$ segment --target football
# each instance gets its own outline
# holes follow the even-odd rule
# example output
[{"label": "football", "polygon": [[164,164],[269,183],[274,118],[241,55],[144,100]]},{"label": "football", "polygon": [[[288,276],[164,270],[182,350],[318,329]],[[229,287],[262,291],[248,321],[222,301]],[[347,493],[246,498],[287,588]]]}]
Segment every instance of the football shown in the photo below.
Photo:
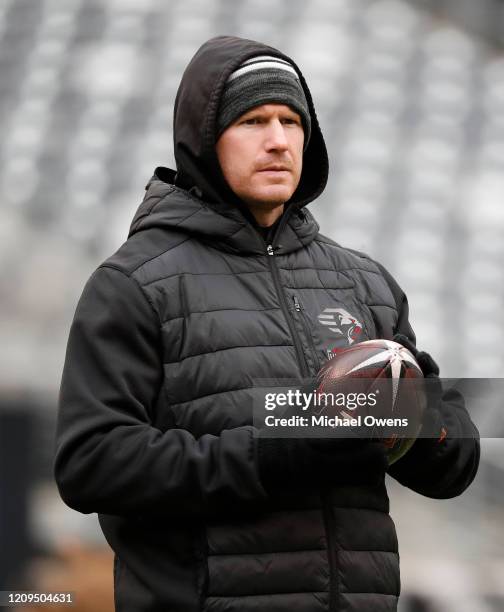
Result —
[{"label": "football", "polygon": [[338,423],[355,424],[349,428],[351,434],[378,440],[386,447],[389,464],[393,463],[403,456],[412,446],[420,430],[426,405],[426,396],[422,371],[411,352],[400,344],[386,339],[376,339],[362,342],[340,351],[323,366],[318,374],[316,382],[318,397],[330,397],[333,401],[326,403],[320,411],[327,418],[336,416]]}]

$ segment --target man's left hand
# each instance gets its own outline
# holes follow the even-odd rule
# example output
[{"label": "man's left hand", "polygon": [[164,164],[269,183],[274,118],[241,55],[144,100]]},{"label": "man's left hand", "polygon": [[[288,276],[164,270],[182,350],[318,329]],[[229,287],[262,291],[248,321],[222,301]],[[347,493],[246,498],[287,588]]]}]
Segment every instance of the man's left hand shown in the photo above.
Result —
[{"label": "man's left hand", "polygon": [[425,378],[431,375],[439,376],[440,371],[438,365],[429,353],[423,351],[419,351],[411,340],[403,334],[395,334],[392,340],[402,345],[412,353],[420,367]]}]

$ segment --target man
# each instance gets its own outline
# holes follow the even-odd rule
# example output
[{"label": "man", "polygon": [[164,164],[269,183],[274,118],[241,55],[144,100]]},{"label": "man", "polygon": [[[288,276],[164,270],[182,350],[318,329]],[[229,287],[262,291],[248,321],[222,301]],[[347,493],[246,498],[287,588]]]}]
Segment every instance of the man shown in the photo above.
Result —
[{"label": "man", "polygon": [[[174,114],[174,138],[177,172],[158,167],[132,224],[127,242],[92,274],[81,297],[71,329],[61,390],[55,473],[63,500],[82,513],[98,512],[104,534],[115,552],[115,605],[120,612],[267,611],[396,611],[399,587],[397,542],[384,482],[387,463],[382,445],[363,440],[266,439],[251,424],[255,380],[313,377],[334,350],[365,339],[399,337],[416,352],[405,295],[387,272],[367,256],[345,249],[318,233],[318,225],[305,206],[323,191],[328,173],[327,153],[306,82],[292,59],[264,44],[232,37],[216,37],[203,45],[188,65],[178,90]],[[388,470],[398,481],[432,498],[458,496],[473,480],[479,457],[477,434],[458,395],[453,392],[429,407],[429,424],[437,438],[418,440],[406,456]],[[425,353],[416,353],[427,374],[435,375],[435,365]],[[319,323],[326,308],[336,312],[335,327]],[[351,333],[339,328],[337,321],[348,321]]]}]

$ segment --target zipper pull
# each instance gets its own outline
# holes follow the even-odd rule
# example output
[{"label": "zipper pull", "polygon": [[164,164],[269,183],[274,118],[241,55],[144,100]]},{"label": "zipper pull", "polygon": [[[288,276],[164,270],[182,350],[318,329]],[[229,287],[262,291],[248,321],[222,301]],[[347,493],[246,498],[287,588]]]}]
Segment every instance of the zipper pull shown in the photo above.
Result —
[{"label": "zipper pull", "polygon": [[293,296],[294,306],[295,310],[298,312],[302,311],[301,310],[301,306],[298,300],[297,296]]},{"label": "zipper pull", "polygon": [[267,245],[267,253],[269,256],[273,256],[274,254],[274,250],[272,245],[270,244],[271,245]]}]

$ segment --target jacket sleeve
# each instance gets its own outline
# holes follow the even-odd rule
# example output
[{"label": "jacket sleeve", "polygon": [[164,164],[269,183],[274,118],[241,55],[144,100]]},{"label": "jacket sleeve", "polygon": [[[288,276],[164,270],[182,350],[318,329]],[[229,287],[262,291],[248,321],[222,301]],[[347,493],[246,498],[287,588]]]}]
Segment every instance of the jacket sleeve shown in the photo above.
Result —
[{"label": "jacket sleeve", "polygon": [[[410,450],[399,460],[388,468],[388,473],[403,485],[427,497],[442,499],[452,498],[461,494],[472,482],[478,469],[480,454],[479,434],[466,409],[464,398],[458,390],[451,388],[443,392],[440,402],[428,407],[425,421],[428,425],[429,431],[438,432],[440,436],[418,438]],[[380,267],[396,300],[398,312],[398,320],[394,333],[403,333],[415,344],[415,335],[409,322],[409,313],[407,297],[393,278],[381,265]]]},{"label": "jacket sleeve", "polygon": [[83,513],[97,512],[120,515],[205,515],[224,505],[259,501],[266,496],[258,475],[254,435],[251,426],[222,431],[220,436],[204,435],[196,440],[188,431],[178,429],[161,430],[153,426],[150,416],[155,405],[163,409],[161,389],[163,376],[159,319],[136,281],[118,269],[100,266],[90,278],[79,301],[70,331],[60,391],[54,468],[56,480],[62,498],[69,506]]}]

